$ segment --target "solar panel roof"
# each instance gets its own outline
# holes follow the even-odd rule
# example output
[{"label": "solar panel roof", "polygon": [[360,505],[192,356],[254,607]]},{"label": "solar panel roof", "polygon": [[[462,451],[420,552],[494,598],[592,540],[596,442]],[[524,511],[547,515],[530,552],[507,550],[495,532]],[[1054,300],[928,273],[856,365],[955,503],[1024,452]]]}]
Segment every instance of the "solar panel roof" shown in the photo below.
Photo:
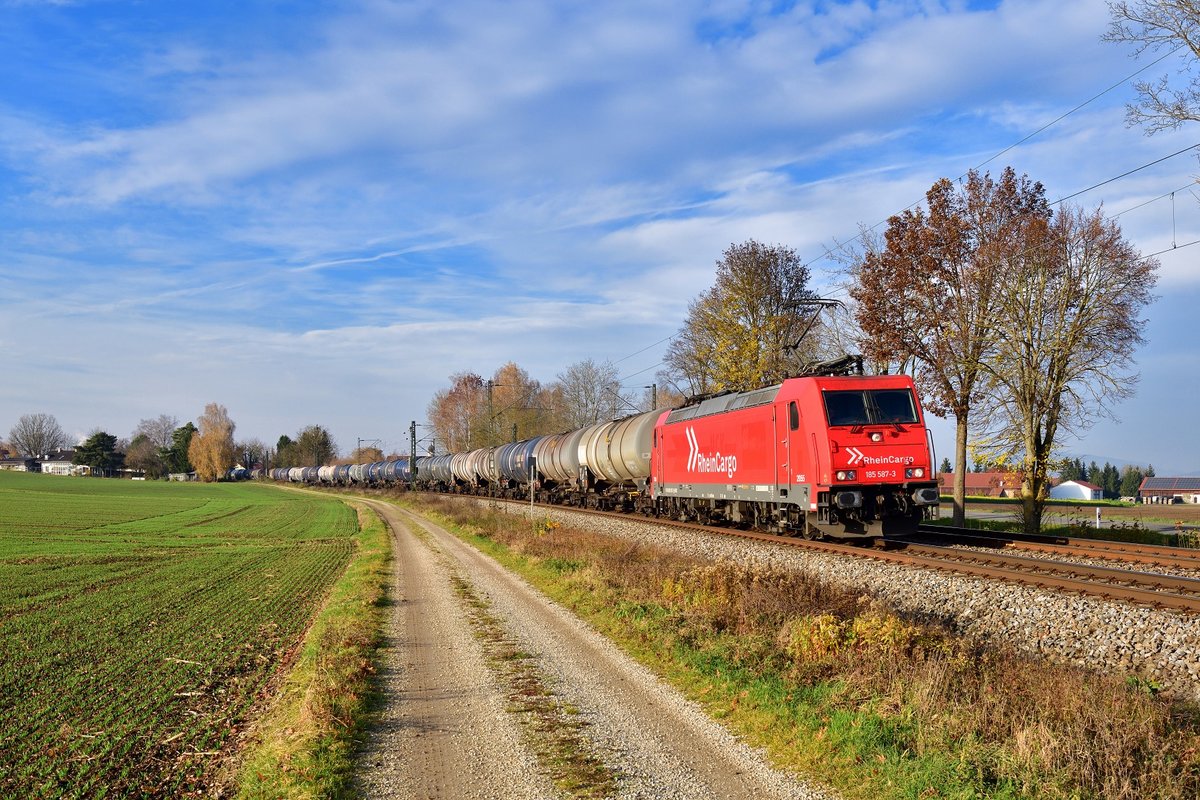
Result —
[{"label": "solar panel roof", "polygon": [[1156,476],[1144,478],[1140,491],[1175,491],[1200,492],[1200,477],[1160,477]]}]

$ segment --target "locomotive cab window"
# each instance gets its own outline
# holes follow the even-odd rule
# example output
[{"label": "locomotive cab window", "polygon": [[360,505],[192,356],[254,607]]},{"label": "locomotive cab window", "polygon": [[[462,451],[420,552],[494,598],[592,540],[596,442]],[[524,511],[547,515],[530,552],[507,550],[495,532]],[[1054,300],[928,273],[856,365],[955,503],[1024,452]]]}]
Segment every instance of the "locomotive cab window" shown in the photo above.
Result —
[{"label": "locomotive cab window", "polygon": [[875,424],[913,424],[917,422],[916,405],[911,391],[907,389],[877,389],[854,391],[829,391],[823,393],[829,426],[849,426]]},{"label": "locomotive cab window", "polygon": [[788,405],[789,426],[790,430],[795,431],[799,429],[799,415],[797,403],[795,401],[791,401]]}]

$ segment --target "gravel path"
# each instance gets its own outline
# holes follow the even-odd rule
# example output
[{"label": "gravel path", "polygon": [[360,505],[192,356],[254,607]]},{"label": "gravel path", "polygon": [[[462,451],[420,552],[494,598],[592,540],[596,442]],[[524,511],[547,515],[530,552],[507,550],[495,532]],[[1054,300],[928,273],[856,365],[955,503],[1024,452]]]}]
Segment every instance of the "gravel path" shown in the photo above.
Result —
[{"label": "gravel path", "polygon": [[[473,654],[462,640],[471,636],[461,611],[426,598],[449,593],[447,569],[457,573],[489,606],[509,637],[534,656],[546,683],[587,721],[586,738],[593,755],[617,772],[617,798],[830,798],[834,795],[802,784],[766,765],[760,754],[745,746],[703,712],[569,613],[475,550],[432,523],[393,506],[371,502],[396,533],[398,570],[404,571],[403,602],[397,606],[394,656],[402,666],[389,668],[384,680],[390,701],[386,718],[364,763],[376,767],[362,778],[368,796],[429,797],[545,797],[546,785],[532,780],[530,759],[514,741],[470,754],[437,754],[443,746],[462,747],[461,733],[468,739],[490,738],[485,728],[512,729],[501,706],[488,698],[490,681],[476,645]],[[452,793],[443,782],[447,773],[468,769],[497,776],[474,784],[473,792],[496,786],[495,793]],[[434,638],[423,642],[408,633],[422,624]],[[423,528],[428,544],[418,543],[406,526]],[[427,667],[421,667],[418,650],[434,650]],[[415,676],[431,674],[435,682],[414,687]],[[450,567],[430,555],[430,547],[443,554]],[[437,615],[438,622],[418,623],[418,618]],[[461,645],[438,645],[441,638]],[[422,776],[431,769],[435,780]]]},{"label": "gravel path", "polygon": [[393,532],[394,560],[393,604],[380,679],[386,701],[378,723],[372,731],[356,777],[361,794],[366,797],[458,800],[557,797],[552,786],[537,772],[535,759],[523,747],[520,730],[505,708],[505,700],[494,682],[450,580],[450,568],[399,522],[394,507],[372,501],[368,504],[382,513]]}]

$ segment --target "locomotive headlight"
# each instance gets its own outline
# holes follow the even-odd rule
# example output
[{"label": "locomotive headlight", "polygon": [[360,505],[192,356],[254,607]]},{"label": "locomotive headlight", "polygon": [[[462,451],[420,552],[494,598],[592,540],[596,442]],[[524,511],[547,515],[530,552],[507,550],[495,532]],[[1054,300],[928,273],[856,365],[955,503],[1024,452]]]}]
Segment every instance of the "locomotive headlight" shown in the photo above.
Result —
[{"label": "locomotive headlight", "polygon": [[839,481],[852,481],[856,479],[856,470],[838,470],[835,477]]},{"label": "locomotive headlight", "polygon": [[870,433],[869,437],[872,442],[882,442],[883,438],[882,432],[876,431]]},{"label": "locomotive headlight", "polygon": [[907,468],[905,471],[906,478],[921,478],[925,477],[925,469],[918,467],[916,468]]}]

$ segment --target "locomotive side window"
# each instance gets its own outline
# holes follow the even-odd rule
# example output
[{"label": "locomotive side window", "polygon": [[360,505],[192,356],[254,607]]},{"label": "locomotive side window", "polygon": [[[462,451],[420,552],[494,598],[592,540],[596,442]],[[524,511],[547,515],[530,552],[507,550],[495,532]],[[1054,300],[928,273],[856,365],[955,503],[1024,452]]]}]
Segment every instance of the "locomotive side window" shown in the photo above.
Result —
[{"label": "locomotive side window", "polygon": [[795,431],[799,429],[799,415],[797,403],[795,401],[791,401],[788,406],[789,422],[789,426],[790,430]]},{"label": "locomotive side window", "polygon": [[823,392],[829,426],[848,426],[874,424],[914,424],[918,422],[916,408],[912,392],[907,389],[878,389],[858,391],[835,391]]}]

